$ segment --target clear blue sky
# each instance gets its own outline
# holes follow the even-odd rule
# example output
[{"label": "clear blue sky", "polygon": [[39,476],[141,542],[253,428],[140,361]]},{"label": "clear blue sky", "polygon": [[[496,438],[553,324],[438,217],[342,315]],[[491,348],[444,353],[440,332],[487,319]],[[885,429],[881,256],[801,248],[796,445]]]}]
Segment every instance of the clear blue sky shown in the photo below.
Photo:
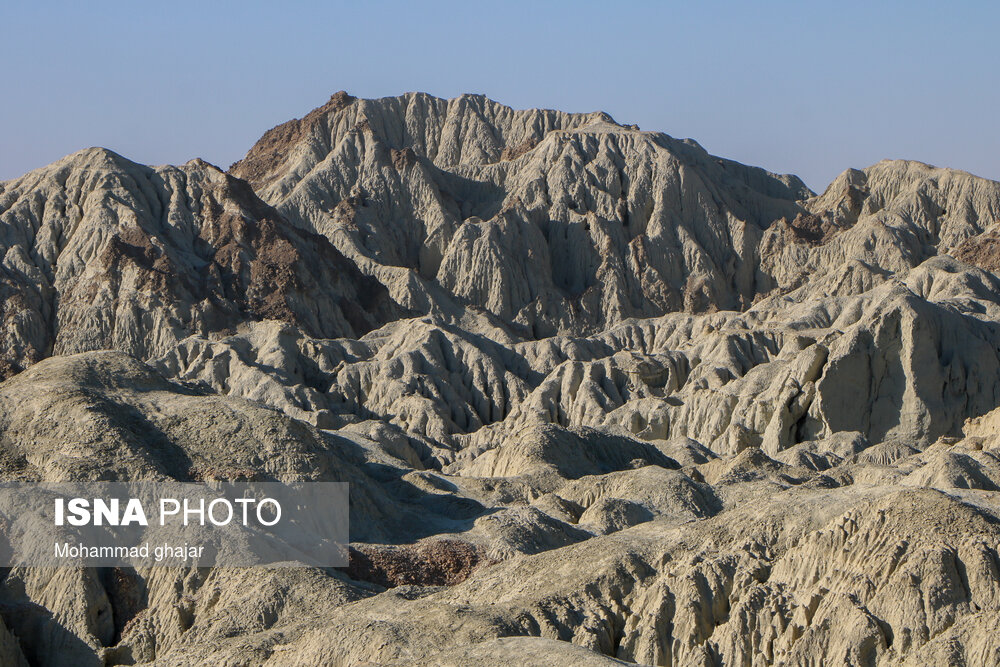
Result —
[{"label": "clear blue sky", "polygon": [[197,156],[224,167],[240,157],[266,129],[318,106],[339,88],[367,98],[418,90],[445,97],[476,91],[515,107],[549,107],[572,111],[606,110],[620,121],[695,139],[713,153],[777,171],[795,173],[818,191],[846,167],[864,167],[886,157],[916,159],[1000,180],[1000,50],[995,46],[1000,28],[1000,6],[991,2],[542,2],[469,2],[41,2],[0,8],[0,61],[4,66],[3,97],[0,101],[0,179],[12,178],[88,145],[106,146],[144,164],[180,163]]}]

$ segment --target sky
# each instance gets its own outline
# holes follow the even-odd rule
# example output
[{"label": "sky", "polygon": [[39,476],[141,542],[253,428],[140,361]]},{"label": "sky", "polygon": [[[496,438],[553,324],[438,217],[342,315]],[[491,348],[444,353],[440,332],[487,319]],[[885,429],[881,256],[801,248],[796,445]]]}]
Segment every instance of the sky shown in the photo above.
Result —
[{"label": "sky", "polygon": [[695,139],[710,152],[781,173],[794,173],[819,192],[845,168],[867,166],[885,158],[914,159],[1000,180],[1000,50],[993,46],[1000,23],[1000,2],[867,1],[807,2],[634,1],[382,2],[120,2],[101,0],[94,2],[4,3],[0,10],[0,59],[5,71],[0,100],[0,179],[11,179],[84,147],[103,146],[146,164],[179,164],[198,156],[224,168],[241,157],[264,131],[324,103],[333,92],[343,89],[358,97],[379,97],[417,90],[444,97],[478,92],[516,108],[546,107],[576,112],[605,110],[620,122]]}]

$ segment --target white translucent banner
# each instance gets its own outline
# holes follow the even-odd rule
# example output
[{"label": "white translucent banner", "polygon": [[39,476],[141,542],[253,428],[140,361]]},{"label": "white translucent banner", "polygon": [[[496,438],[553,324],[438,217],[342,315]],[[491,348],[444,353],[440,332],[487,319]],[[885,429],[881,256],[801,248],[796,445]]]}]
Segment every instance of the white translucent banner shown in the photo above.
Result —
[{"label": "white translucent banner", "polygon": [[234,566],[341,567],[347,565],[349,498],[347,483],[319,482],[287,484],[274,482],[218,483],[141,482],[20,483],[0,482],[0,566],[91,567],[120,566]]}]

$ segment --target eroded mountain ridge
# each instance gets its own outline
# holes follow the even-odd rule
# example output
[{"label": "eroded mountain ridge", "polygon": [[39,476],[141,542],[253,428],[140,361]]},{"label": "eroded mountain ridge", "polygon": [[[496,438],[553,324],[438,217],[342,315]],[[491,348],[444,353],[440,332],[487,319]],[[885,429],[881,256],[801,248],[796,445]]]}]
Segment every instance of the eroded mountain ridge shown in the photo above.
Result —
[{"label": "eroded mountain ridge", "polygon": [[0,186],[0,371],[0,443],[8,479],[332,479],[352,482],[352,530],[357,562],[346,572],[252,571],[9,572],[2,590],[8,610],[40,605],[50,616],[5,612],[0,648],[11,661],[184,664],[209,655],[214,662],[471,664],[634,661],[649,664],[991,663],[1000,656],[991,628],[1000,610],[997,408],[1000,403],[1000,279],[996,272],[1000,183],[914,162],[892,161],[845,172],[818,196],[798,180],[711,156],[696,143],[617,124],[606,114],[516,111],[477,95],[444,100],[420,94],[365,101],[340,92],[311,114],[272,129],[227,173],[197,159],[180,167],[144,167],[105,150],[90,149]]}]

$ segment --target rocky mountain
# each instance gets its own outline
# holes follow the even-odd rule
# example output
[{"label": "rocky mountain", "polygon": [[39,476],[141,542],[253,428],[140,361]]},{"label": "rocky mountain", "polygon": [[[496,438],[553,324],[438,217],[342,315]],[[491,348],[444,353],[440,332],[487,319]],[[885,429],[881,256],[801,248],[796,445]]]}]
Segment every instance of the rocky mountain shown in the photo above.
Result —
[{"label": "rocky mountain", "polygon": [[399,309],[374,281],[363,278],[356,266],[322,238],[289,225],[276,211],[262,202],[248,185],[197,159],[181,167],[151,168],[135,164],[107,150],[90,149],[0,186],[0,289],[4,295],[0,315],[6,334],[0,342],[0,361],[7,375],[46,356],[115,348],[144,359],[162,354],[188,336],[230,330],[244,322],[278,318],[316,336],[357,336],[398,317]]},{"label": "rocky mountain", "polygon": [[631,317],[651,317],[683,309],[744,308],[771,284],[757,271],[759,236],[771,222],[803,211],[795,201],[811,194],[797,178],[777,176],[709,155],[695,143],[616,124],[607,114],[567,114],[549,111],[515,111],[477,95],[447,101],[420,94],[377,100],[358,100],[340,92],[304,118],[270,130],[232,169],[297,226],[325,235],[363,270],[385,284],[397,301],[418,311],[452,315],[457,307],[479,307],[517,330],[519,335],[536,338],[562,333],[590,334]]},{"label": "rocky mountain", "polygon": [[605,114],[517,111],[477,95],[444,100],[421,94],[365,101],[340,92],[321,108],[269,131],[226,173],[198,159],[180,167],[146,167],[94,148],[0,186],[0,469],[5,480],[322,480],[351,482],[351,565],[343,570],[221,569],[9,570],[0,585],[0,654],[5,664],[701,664],[1000,664],[1000,503],[1000,183],[914,162],[890,161],[844,172],[819,196],[798,180],[709,155],[697,143],[617,123]]}]

